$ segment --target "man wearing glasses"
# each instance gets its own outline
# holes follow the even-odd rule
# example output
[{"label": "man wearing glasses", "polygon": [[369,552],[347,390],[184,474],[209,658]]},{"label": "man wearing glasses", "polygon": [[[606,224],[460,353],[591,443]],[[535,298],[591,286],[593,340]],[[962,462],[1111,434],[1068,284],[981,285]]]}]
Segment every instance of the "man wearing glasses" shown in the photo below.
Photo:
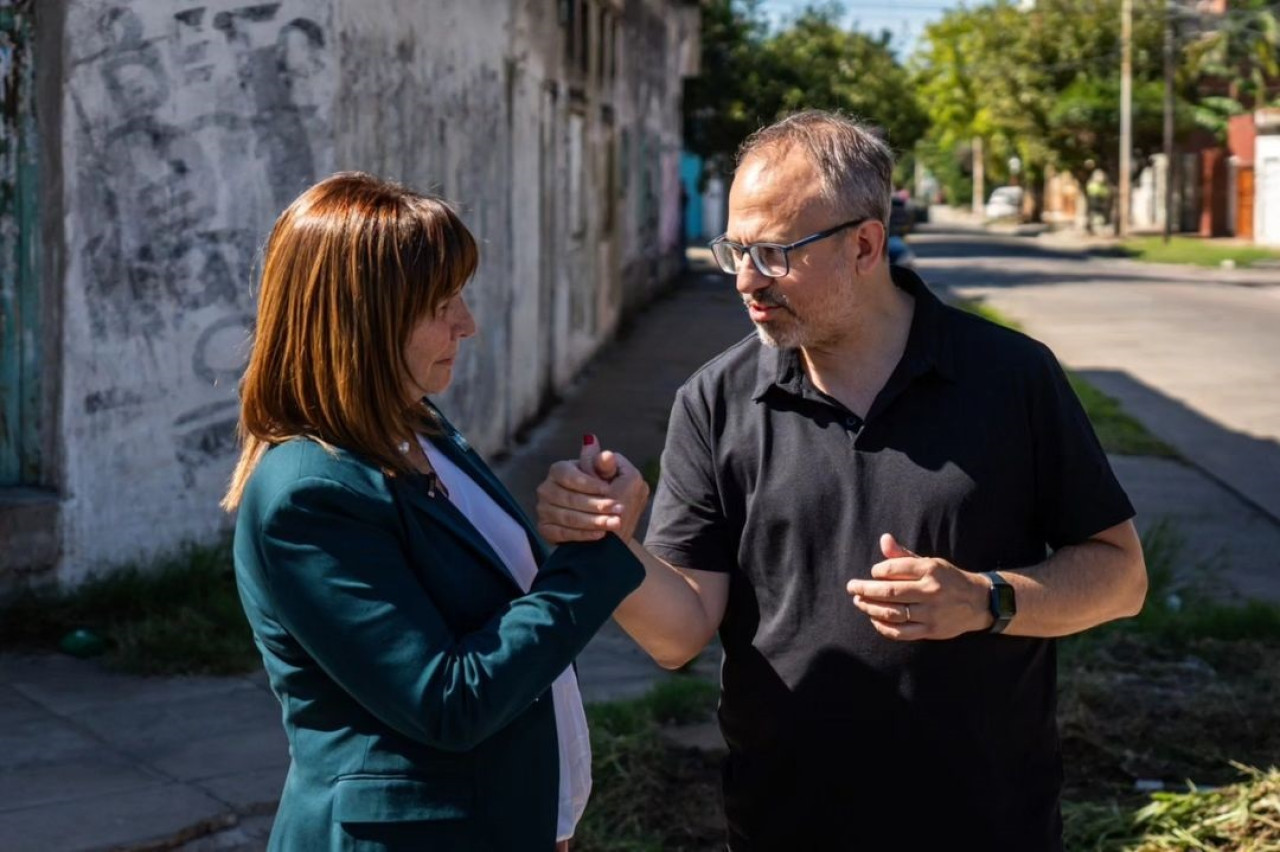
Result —
[{"label": "man wearing glasses", "polygon": [[[913,272],[888,266],[884,252],[893,159],[885,143],[867,128],[835,114],[808,111],[763,129],[745,143],[730,195],[728,233],[711,243],[718,263],[734,280],[758,333],[717,356],[682,387],[675,400],[646,544],[631,544],[647,565],[647,579],[614,616],[660,664],[674,668],[695,657],[718,631],[724,651],[719,719],[729,749],[723,782],[731,850],[1059,850],[1061,765],[1055,718],[1054,638],[1137,613],[1146,593],[1145,569],[1129,503],[1053,355],[1038,342],[942,304]],[[593,453],[555,466],[541,491],[540,528],[554,542],[589,538],[603,527],[629,538],[648,491],[628,463]]]}]

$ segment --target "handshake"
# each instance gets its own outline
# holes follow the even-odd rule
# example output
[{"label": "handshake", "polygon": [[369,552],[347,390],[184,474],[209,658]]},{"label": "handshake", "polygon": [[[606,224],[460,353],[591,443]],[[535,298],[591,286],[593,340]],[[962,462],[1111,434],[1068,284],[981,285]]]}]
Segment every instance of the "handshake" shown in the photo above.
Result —
[{"label": "handshake", "polygon": [[547,476],[537,489],[537,525],[539,533],[551,544],[599,540],[611,531],[629,542],[648,501],[650,490],[640,473],[625,456],[610,450],[602,450],[596,436],[586,433],[578,459],[557,462],[551,466]]}]

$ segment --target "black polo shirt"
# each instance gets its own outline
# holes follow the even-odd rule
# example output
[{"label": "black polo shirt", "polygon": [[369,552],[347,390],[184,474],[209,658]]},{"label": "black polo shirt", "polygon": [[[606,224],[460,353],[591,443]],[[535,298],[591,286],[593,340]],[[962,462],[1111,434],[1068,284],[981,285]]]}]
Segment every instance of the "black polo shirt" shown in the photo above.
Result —
[{"label": "black polo shirt", "polygon": [[748,337],[707,364],[680,389],[673,408],[646,544],[656,555],[678,566],[730,574],[730,596],[720,635],[724,650],[720,720],[730,751],[725,770],[725,798],[733,849],[1003,849],[1029,852],[1061,849],[1058,802],[1062,771],[1055,721],[1055,654],[1053,641],[972,633],[949,641],[898,642],[881,637],[844,591],[850,577],[868,578],[886,531],[919,555],[942,557],[969,571],[1021,568],[1042,562],[1049,549],[1072,545],[1131,517],[1134,512],[1059,365],[1045,345],[941,303],[914,273],[894,268],[894,283],[916,299],[905,354],[863,420],[811,385],[796,350],[774,350]]}]

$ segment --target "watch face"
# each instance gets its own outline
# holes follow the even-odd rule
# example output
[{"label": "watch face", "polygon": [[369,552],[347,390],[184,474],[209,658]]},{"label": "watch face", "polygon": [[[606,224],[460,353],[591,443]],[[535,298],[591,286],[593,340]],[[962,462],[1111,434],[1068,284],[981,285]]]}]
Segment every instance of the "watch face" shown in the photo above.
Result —
[{"label": "watch face", "polygon": [[1014,590],[1011,585],[1003,584],[997,584],[994,588],[996,602],[1000,616],[1012,616],[1016,614],[1016,603]]}]

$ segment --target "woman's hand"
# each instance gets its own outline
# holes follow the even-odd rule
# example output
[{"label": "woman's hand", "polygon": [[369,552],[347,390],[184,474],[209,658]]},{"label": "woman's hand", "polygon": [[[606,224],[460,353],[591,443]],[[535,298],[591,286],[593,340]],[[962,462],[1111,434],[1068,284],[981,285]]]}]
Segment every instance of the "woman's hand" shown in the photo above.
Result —
[{"label": "woman's hand", "polygon": [[593,435],[584,436],[583,448],[578,460],[557,462],[551,466],[547,477],[538,488],[537,520],[539,533],[550,543],[599,540],[608,532],[614,532],[625,541],[631,539],[649,497],[649,487],[637,469],[620,453],[601,451]]}]

